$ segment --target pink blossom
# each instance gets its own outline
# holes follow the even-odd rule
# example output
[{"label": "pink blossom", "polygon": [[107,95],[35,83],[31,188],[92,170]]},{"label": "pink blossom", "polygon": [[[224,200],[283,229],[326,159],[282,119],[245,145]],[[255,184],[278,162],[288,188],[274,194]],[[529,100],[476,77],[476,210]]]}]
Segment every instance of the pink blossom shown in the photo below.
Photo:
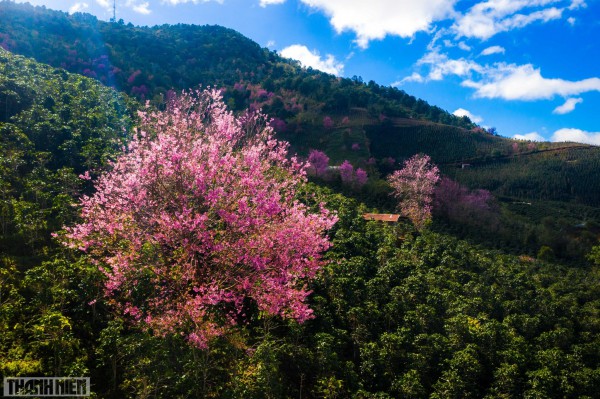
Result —
[{"label": "pink blossom", "polygon": [[472,191],[456,182],[446,177],[440,180],[439,184],[435,189],[435,207],[437,212],[442,214],[451,219],[463,222],[467,221],[472,222],[484,220],[490,221],[493,217],[492,213],[495,203],[494,197],[488,190],[478,189]]},{"label": "pink blossom", "polygon": [[354,168],[350,162],[346,160],[340,165],[339,170],[341,179],[343,183],[349,184],[353,182],[354,178]]},{"label": "pink blossom", "polygon": [[246,86],[243,84],[239,82],[236,82],[234,85],[234,90],[239,91],[244,91],[246,90]]},{"label": "pink blossom", "polygon": [[327,172],[329,165],[329,157],[323,152],[316,150],[310,150],[309,154],[308,161],[310,165],[309,171],[315,175],[321,177]]},{"label": "pink blossom", "polygon": [[431,212],[434,190],[436,185],[440,178],[438,167],[431,162],[431,158],[426,155],[418,154],[405,161],[403,169],[396,171],[387,178],[393,190],[392,194],[399,202],[398,207],[402,215],[410,219],[416,228],[419,230],[423,229],[431,219]]},{"label": "pink blossom", "polygon": [[141,70],[138,69],[131,74],[127,80],[127,81],[129,84],[133,84],[136,78],[141,74]]},{"label": "pink blossom", "polygon": [[362,187],[366,183],[368,179],[368,175],[366,171],[360,168],[357,168],[355,172],[355,182],[358,187]]},{"label": "pink blossom", "polygon": [[306,166],[293,157],[288,158],[288,144],[275,139],[262,114],[248,113],[236,118],[226,109],[219,92],[212,90],[193,95],[186,94],[169,102],[167,110],[141,113],[142,124],[128,147],[107,172],[95,182],[96,194],[81,198],[81,215],[83,222],[67,229],[63,244],[86,252],[105,275],[105,295],[109,304],[136,323],[158,335],[181,334],[193,345],[205,349],[212,338],[225,333],[240,320],[246,301],[253,301],[259,311],[301,322],[314,317],[305,300],[310,293],[305,282],[313,278],[324,264],[321,254],[331,246],[325,234],[338,219],[324,208],[314,213],[295,199],[297,187],[305,182]]}]

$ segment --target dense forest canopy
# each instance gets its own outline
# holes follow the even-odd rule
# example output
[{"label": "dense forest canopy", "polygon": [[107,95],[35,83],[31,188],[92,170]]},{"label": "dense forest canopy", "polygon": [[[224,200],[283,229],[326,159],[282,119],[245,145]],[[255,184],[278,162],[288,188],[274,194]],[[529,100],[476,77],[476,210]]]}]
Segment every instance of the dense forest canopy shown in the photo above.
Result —
[{"label": "dense forest canopy", "polygon": [[[399,90],[307,70],[262,48],[234,31],[219,27],[166,26],[147,28],[105,23],[85,14],[71,15],[4,1],[0,3],[0,351],[1,376],[90,376],[96,397],[353,398],[594,398],[600,389],[600,279],[598,185],[599,148],[571,143],[529,143],[497,137]],[[322,204],[338,218],[326,235],[331,243],[320,272],[305,281],[306,303],[314,317],[301,322],[262,311],[248,296],[243,303],[244,319],[200,348],[180,334],[156,334],[118,310],[105,294],[107,276],[88,254],[62,246],[52,234],[82,222],[80,198],[94,194],[94,181],[115,168],[114,163],[142,125],[139,100],[150,99],[150,110],[169,112],[168,104],[183,89],[199,85],[220,87],[228,107],[240,116],[244,109],[268,111],[277,138],[291,141],[291,149],[314,162],[289,202],[313,212],[323,212]],[[385,177],[401,174],[405,161],[417,153],[427,153],[442,175],[430,192],[432,224],[417,227],[404,217],[394,224],[364,220],[366,212],[392,212],[399,206]],[[138,255],[157,262],[165,252],[176,258],[179,248],[145,246]],[[154,62],[142,53],[145,46],[152,46]],[[271,176],[281,180],[284,172],[274,168]],[[211,231],[227,231],[219,221]]]}]

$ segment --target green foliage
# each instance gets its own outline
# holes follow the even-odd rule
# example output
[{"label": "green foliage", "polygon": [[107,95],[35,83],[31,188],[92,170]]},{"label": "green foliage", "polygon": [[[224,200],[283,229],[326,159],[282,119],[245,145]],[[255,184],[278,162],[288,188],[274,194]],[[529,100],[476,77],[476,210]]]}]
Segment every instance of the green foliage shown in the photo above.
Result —
[{"label": "green foliage", "polygon": [[[299,67],[259,48],[234,32],[217,27],[191,28],[186,26],[145,28],[103,23],[84,15],[73,16],[1,1],[0,32],[9,32],[14,50],[84,74],[84,68],[96,72],[96,78],[128,90],[147,84],[149,98],[169,88],[189,87],[201,82],[228,86],[228,98],[238,109],[250,104],[251,89],[235,92],[230,86],[240,81],[275,91],[280,100],[264,104],[289,124],[285,134],[297,149],[324,148],[335,162],[345,159],[368,169],[371,180],[362,190],[346,190],[347,197],[311,183],[297,197],[315,209],[322,200],[341,218],[330,233],[335,246],[326,254],[330,262],[313,285],[310,305],[317,317],[303,324],[266,317],[249,305],[245,315],[249,324],[218,340],[206,351],[190,348],[181,337],[158,338],[114,318],[102,298],[102,274],[85,258],[59,250],[49,234],[77,220],[73,202],[90,188],[76,176],[88,169],[94,174],[106,167],[115,149],[126,142],[136,104],[96,82],[0,50],[0,375],[90,375],[97,397],[353,398],[500,398],[597,397],[600,380],[600,272],[573,254],[588,253],[597,239],[597,149],[579,146],[520,143],[517,154],[509,141],[467,129],[474,127],[402,92],[354,79],[338,79]],[[472,188],[483,187],[501,194],[497,226],[475,227],[436,221],[431,231],[418,234],[403,223],[393,225],[364,220],[362,214],[374,207],[390,209],[389,188],[378,179],[394,169],[381,161],[389,155],[399,161],[418,152],[429,152],[445,173]],[[529,256],[513,256],[475,246],[451,236],[460,235]],[[323,135],[323,114],[331,115],[334,126]],[[101,60],[108,60],[114,75],[99,73]],[[588,257],[591,263],[600,264],[600,250],[595,246]],[[285,107],[294,96],[302,103],[294,112]],[[454,128],[424,122],[420,117],[458,126]],[[136,48],[147,49],[150,60],[138,55]],[[576,261],[573,265],[552,264],[566,258]],[[342,191],[336,182],[319,181]],[[68,61],[69,51],[77,51],[77,57]],[[377,164],[364,166],[371,155]],[[360,143],[360,151],[351,150],[352,143]]]},{"label": "green foliage", "polygon": [[0,121],[0,305],[0,362],[2,375],[81,375],[89,372],[90,354],[86,349],[95,333],[98,320],[87,303],[99,296],[97,283],[99,276],[97,269],[63,254],[50,235],[76,219],[77,211],[73,205],[77,197],[88,189],[78,175],[86,170],[98,171],[106,166],[113,152],[126,141],[134,107],[131,101],[89,79],[43,65],[0,49],[0,96],[6,101]]}]

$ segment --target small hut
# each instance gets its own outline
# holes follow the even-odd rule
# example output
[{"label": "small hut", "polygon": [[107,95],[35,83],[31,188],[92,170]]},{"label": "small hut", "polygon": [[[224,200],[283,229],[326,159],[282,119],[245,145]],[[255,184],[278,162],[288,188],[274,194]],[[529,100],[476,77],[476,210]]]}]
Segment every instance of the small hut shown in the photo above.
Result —
[{"label": "small hut", "polygon": [[400,215],[398,214],[381,214],[371,213],[367,213],[362,216],[366,220],[372,220],[388,222],[398,222]]}]

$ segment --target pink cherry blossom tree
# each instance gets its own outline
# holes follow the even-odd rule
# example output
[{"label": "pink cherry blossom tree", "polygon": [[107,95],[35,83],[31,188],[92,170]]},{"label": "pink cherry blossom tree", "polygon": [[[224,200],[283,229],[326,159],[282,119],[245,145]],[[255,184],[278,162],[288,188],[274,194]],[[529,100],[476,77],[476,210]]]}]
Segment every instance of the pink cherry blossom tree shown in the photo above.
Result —
[{"label": "pink cherry blossom tree", "polygon": [[345,160],[339,167],[340,176],[343,183],[347,184],[351,184],[353,182],[354,178],[354,168],[352,164],[347,160]]},{"label": "pink cherry blossom tree", "polygon": [[361,187],[365,185],[368,180],[368,176],[367,172],[363,169],[359,168],[354,169],[353,165],[346,159],[339,167],[339,172],[341,180],[344,184],[352,187],[356,189]]},{"label": "pink cherry blossom tree", "polygon": [[357,168],[355,172],[355,182],[356,186],[360,188],[366,184],[368,180],[368,175],[366,171],[361,168]]},{"label": "pink cherry blossom tree", "polygon": [[404,166],[401,170],[397,170],[387,178],[393,190],[392,194],[399,202],[398,207],[401,214],[411,220],[414,225],[418,230],[422,230],[431,220],[431,215],[433,196],[435,187],[440,178],[439,170],[437,166],[432,163],[428,155],[418,154],[404,162]]},{"label": "pink cherry blossom tree", "polygon": [[439,214],[449,219],[460,223],[484,227],[488,229],[495,227],[498,223],[498,205],[493,195],[487,190],[482,189],[470,190],[447,177],[443,177],[435,188],[434,197],[434,210]]},{"label": "pink cherry blossom tree", "polygon": [[129,147],[95,183],[96,193],[81,200],[83,222],[68,229],[63,239],[65,245],[85,251],[105,275],[105,294],[110,304],[143,328],[151,329],[157,335],[182,334],[196,347],[206,348],[211,338],[223,334],[246,319],[247,303],[254,303],[261,313],[304,321],[313,316],[306,302],[309,292],[305,282],[315,276],[323,264],[322,253],[331,246],[325,233],[337,220],[322,206],[314,213],[295,199],[297,187],[305,182],[305,166],[294,157],[288,158],[288,144],[275,139],[263,115],[246,114],[237,118],[227,111],[219,91],[185,94],[170,103],[166,111],[141,113],[142,123]]},{"label": "pink cherry blossom tree", "polygon": [[329,158],[324,152],[317,150],[311,149],[309,152],[308,163],[309,161],[310,166],[308,170],[316,176],[320,176],[321,177],[325,175],[328,169],[329,165]]}]

